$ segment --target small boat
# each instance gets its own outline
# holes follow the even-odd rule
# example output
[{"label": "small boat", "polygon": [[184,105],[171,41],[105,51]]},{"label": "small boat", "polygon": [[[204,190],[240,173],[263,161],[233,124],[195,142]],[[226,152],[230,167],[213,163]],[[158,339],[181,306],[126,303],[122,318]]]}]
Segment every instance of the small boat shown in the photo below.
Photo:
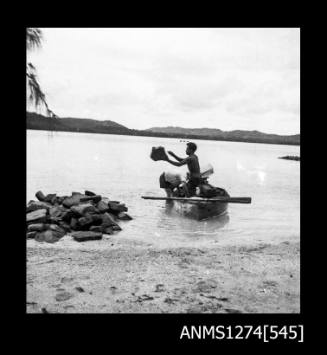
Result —
[{"label": "small boat", "polygon": [[[199,220],[206,219],[212,217],[217,217],[226,214],[228,209],[228,202],[222,201],[217,201],[217,198],[214,197],[210,198],[206,198],[195,196],[194,197],[169,200],[167,200],[167,203],[171,204],[175,211],[181,215]],[[229,194],[224,190],[225,194],[218,197],[230,198]],[[171,194],[166,190],[167,197],[171,197]]]},{"label": "small boat", "polygon": [[[178,214],[198,220],[203,220],[212,217],[224,216],[227,213],[228,203],[238,203],[247,204],[251,203],[251,197],[230,197],[226,190],[208,184],[207,181],[208,177],[213,173],[213,168],[210,163],[202,169],[201,176],[203,182],[197,194],[191,197],[177,197],[182,196],[186,194],[179,194],[176,189],[181,180],[178,174],[163,173],[160,177],[160,187],[166,191],[166,197],[156,196],[140,196],[144,199],[153,200],[165,200],[167,205],[174,209]],[[160,155],[164,151],[163,147],[152,148],[152,153],[151,155],[153,160],[161,160],[155,155]],[[173,187],[168,187],[165,183],[166,179]],[[203,196],[214,196],[212,197],[201,197]],[[209,188],[209,192],[205,187]],[[171,190],[174,189],[175,193]]]},{"label": "small boat", "polygon": [[193,197],[173,197],[170,190],[165,188],[168,197],[150,196],[140,196],[144,199],[155,200],[164,200],[174,208],[179,214],[200,220],[206,219],[210,217],[223,216],[227,211],[228,207],[228,203],[233,203],[250,204],[252,200],[251,197],[230,197],[226,190],[220,189],[224,192],[220,196],[207,198],[195,196]]}]

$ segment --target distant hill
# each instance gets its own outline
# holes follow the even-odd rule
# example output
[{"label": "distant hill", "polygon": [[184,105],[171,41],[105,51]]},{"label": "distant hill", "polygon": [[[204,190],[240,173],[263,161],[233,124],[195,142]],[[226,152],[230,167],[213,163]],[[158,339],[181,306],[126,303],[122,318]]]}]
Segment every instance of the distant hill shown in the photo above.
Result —
[{"label": "distant hill", "polygon": [[169,127],[155,127],[147,129],[147,131],[157,133],[174,134],[178,134],[183,137],[192,136],[203,137],[218,140],[234,141],[253,142],[262,143],[283,144],[300,145],[300,135],[285,135],[269,134],[260,132],[255,130],[253,131],[238,130],[228,131],[223,131],[219,129],[201,128],[186,128],[167,126]]},{"label": "distant hill", "polygon": [[91,119],[71,118],[54,118],[46,117],[42,115],[36,113],[30,112],[26,112],[26,123],[27,129],[43,130],[64,131],[82,132],[89,133],[104,133],[113,134],[128,133],[130,130],[126,127],[115,122],[107,120],[105,121],[100,121]]},{"label": "distant hill", "polygon": [[227,141],[249,142],[256,143],[300,145],[300,135],[291,135],[287,136],[272,134],[268,134],[257,131],[244,131],[240,130],[228,131],[223,131],[219,129],[199,128],[163,127],[155,127],[145,130],[140,130],[130,129],[122,125],[110,120],[100,121],[92,119],[70,118],[51,118],[32,112],[26,112],[26,128],[36,130],[63,131],[76,132],[129,135],[190,139],[201,139]]}]

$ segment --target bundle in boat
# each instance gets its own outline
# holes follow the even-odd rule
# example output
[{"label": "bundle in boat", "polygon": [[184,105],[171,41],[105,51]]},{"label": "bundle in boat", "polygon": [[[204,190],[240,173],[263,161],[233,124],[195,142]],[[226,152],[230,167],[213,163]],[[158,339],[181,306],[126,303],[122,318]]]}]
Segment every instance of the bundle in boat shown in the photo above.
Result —
[{"label": "bundle in boat", "polygon": [[211,164],[208,164],[204,166],[201,170],[201,177],[203,178],[207,178],[214,173],[214,170]]},{"label": "bundle in boat", "polygon": [[152,152],[151,150],[150,158],[155,161],[162,160],[167,160],[168,158],[168,157],[165,151],[164,147],[160,146],[158,147],[152,147]]}]

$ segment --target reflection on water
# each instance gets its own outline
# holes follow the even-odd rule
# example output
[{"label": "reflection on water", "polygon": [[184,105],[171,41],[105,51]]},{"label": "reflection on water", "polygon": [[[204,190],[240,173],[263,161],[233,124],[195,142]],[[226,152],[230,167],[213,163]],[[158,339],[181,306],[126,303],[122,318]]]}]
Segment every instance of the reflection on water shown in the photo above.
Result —
[{"label": "reflection on water", "polygon": [[179,214],[175,209],[171,203],[165,203],[164,207],[159,210],[157,226],[160,229],[167,229],[171,233],[175,233],[177,230],[180,235],[188,236],[215,235],[218,233],[220,229],[224,228],[230,221],[230,217],[228,213],[219,216],[213,217],[199,221],[193,218]]},{"label": "reflection on water", "polygon": [[[194,222],[190,222],[192,226],[204,224],[206,227],[212,224],[216,228],[217,226],[217,229],[224,227],[229,221],[229,216],[227,212],[224,213],[218,216],[210,217],[209,218],[200,220],[200,221],[196,220],[190,216],[186,215],[182,215],[177,211],[176,210],[172,201],[166,201],[164,211],[167,216],[172,218],[179,219],[187,219],[192,221]],[[209,224],[205,223],[209,221]]]}]

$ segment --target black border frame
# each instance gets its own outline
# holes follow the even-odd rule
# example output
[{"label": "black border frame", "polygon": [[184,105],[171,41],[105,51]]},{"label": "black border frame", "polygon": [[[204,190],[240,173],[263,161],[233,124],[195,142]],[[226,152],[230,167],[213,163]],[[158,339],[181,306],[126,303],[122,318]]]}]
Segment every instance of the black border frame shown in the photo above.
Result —
[{"label": "black border frame", "polygon": [[[304,110],[303,93],[304,63],[306,62],[304,52],[305,31],[303,24],[296,23],[292,26],[210,26],[206,25],[190,26],[177,26],[172,24],[164,26],[128,26],[103,26],[107,27],[227,27],[295,27],[300,28],[300,50],[301,56],[300,63],[300,94],[301,110],[300,114],[301,128],[301,143],[300,147],[301,157],[300,177],[301,195],[301,227],[300,246],[301,250],[300,285],[300,314],[294,314],[167,314],[49,314],[26,314],[25,304],[26,300],[26,242],[22,252],[21,259],[25,261],[23,265],[25,273],[25,283],[23,287],[25,292],[22,307],[25,324],[32,322],[37,327],[44,327],[39,322],[45,322],[47,327],[58,322],[64,331],[71,331],[73,327],[77,332],[82,329],[83,325],[92,323],[92,330],[88,329],[90,335],[97,337],[103,336],[110,342],[122,343],[135,342],[142,343],[154,340],[158,345],[162,342],[172,344],[196,344],[211,343],[217,346],[223,343],[263,343],[259,340],[251,339],[246,341],[228,340],[221,341],[213,340],[178,340],[183,325],[217,325],[250,324],[254,325],[273,324],[281,325],[302,324],[306,327],[305,315],[309,312],[304,300],[304,284],[306,283],[303,269],[307,262],[304,252],[307,245],[303,237],[304,232],[303,223],[303,208],[304,195],[303,191],[304,179],[304,168],[306,152],[303,144],[306,140],[303,128],[303,116]],[[41,20],[25,26],[20,34],[25,45],[25,27],[71,27],[69,26],[48,26]],[[26,121],[23,127],[21,140],[26,148]],[[24,168],[25,186],[25,197],[26,195],[26,154],[25,156]],[[295,343],[284,339],[279,339],[273,343]],[[25,200],[23,206],[24,220],[22,225],[25,233]],[[306,339],[306,328],[304,330],[304,339]],[[103,322],[106,328],[99,324]],[[88,27],[99,27],[97,26],[84,26]]]}]

